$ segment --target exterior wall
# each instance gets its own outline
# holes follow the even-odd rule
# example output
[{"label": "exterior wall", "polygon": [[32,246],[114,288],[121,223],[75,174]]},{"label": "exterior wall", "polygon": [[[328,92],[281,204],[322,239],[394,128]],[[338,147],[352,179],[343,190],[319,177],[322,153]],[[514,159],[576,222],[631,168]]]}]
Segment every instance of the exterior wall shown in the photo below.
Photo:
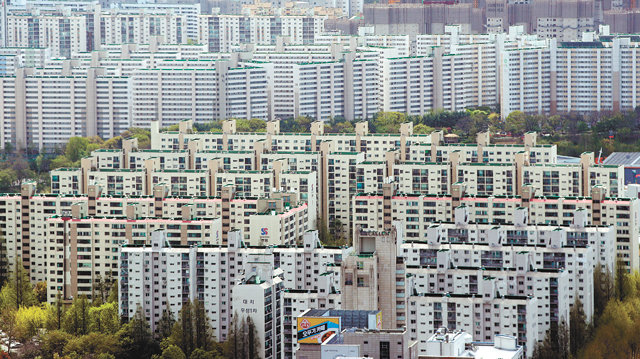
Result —
[{"label": "exterior wall", "polygon": [[[604,200],[600,197],[578,199],[570,198],[553,198],[532,197],[522,198],[478,197],[454,197],[443,195],[408,196],[396,195],[386,200],[380,195],[358,195],[353,198],[354,226],[369,230],[383,229],[386,221],[404,221],[406,238],[427,238],[431,224],[452,219],[455,206],[462,204],[468,207],[468,223],[488,224],[493,223],[505,224],[517,222],[513,215],[519,207],[529,208],[525,223],[533,226],[541,224],[555,226],[570,226],[575,223],[581,223],[598,226],[603,225],[614,226],[616,232],[614,236],[617,244],[616,256],[631,268],[635,268],[638,264],[634,245],[627,245],[639,237],[637,227],[638,220],[639,204],[636,199],[608,199]],[[382,213],[385,205],[389,206],[388,218]]]},{"label": "exterior wall", "polygon": [[[243,272],[252,273],[252,267],[265,263],[281,268],[282,288],[293,289],[303,291],[319,302],[311,301],[315,306],[321,301],[331,307],[340,303],[333,289],[339,282],[339,273],[332,274],[349,250],[344,248],[322,248],[317,245],[317,235],[312,232],[305,239],[304,245],[296,247],[247,247],[241,244],[242,234],[237,231],[230,233],[228,245],[222,246],[192,248],[182,247],[121,247],[119,265],[123,270],[119,281],[120,285],[119,293],[121,314],[130,317],[134,315],[137,305],[141,304],[153,329],[168,301],[173,314],[176,318],[182,303],[197,298],[204,303],[210,319],[214,335],[221,340],[225,340],[230,326],[232,313],[239,311],[232,298],[246,299],[233,290],[233,297],[231,289]],[[176,260],[168,261],[165,268],[169,278],[165,287],[159,288],[157,295],[151,296],[146,295],[150,287],[141,286],[140,268],[145,259],[159,262],[161,257]],[[281,297],[285,306],[283,325],[291,327],[293,310],[302,306],[293,303],[294,294],[289,295],[282,291]],[[195,275],[189,287],[183,287],[182,277],[189,275]],[[153,310],[157,304],[161,309],[158,317]],[[158,232],[153,235],[161,240],[165,237]]]}]

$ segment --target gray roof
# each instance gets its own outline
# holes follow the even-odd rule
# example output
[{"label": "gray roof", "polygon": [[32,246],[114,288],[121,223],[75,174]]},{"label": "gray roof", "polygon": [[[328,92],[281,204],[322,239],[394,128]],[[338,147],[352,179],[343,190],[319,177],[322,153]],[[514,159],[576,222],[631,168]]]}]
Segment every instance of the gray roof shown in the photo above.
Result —
[{"label": "gray roof", "polygon": [[606,165],[640,165],[640,152],[614,152],[606,158],[603,163]]},{"label": "gray roof", "polygon": [[558,164],[578,164],[580,163],[580,159],[579,157],[575,157],[558,155],[557,158]]}]

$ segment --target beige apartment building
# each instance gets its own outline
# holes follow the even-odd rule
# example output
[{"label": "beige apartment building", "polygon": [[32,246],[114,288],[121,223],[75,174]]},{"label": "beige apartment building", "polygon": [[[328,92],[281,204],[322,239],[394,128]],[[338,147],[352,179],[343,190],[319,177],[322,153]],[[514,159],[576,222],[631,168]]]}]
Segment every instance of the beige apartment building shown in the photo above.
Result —
[{"label": "beige apartment building", "polygon": [[[114,260],[112,251],[124,240],[128,243],[144,243],[150,231],[164,229],[175,244],[202,243],[221,244],[226,242],[228,232],[234,229],[243,230],[245,242],[257,245],[282,245],[299,241],[307,230],[311,229],[309,222],[310,217],[307,202],[300,202],[298,193],[274,192],[267,198],[236,198],[232,188],[225,188],[221,197],[169,196],[167,185],[156,185],[153,196],[119,196],[106,194],[100,186],[90,185],[85,195],[38,194],[35,190],[35,183],[24,183],[20,194],[5,194],[0,199],[0,219],[4,220],[1,234],[6,240],[6,256],[11,264],[20,257],[33,282],[48,280],[50,298],[54,298],[57,290],[69,291],[71,287],[59,284],[58,277],[52,282],[51,276],[62,276],[63,283],[69,283],[70,277],[59,269],[41,265],[56,260],[66,261],[72,258],[53,251],[61,244],[64,254],[81,244],[82,249],[76,253],[83,258],[100,259],[100,268],[94,267],[83,281],[96,276],[118,275],[107,264]],[[256,225],[274,234],[267,237],[251,230]],[[78,263],[76,259],[75,265],[66,264],[60,267],[69,270]]]},{"label": "beige apartment building", "polygon": [[[537,145],[535,133],[525,134],[523,145],[502,146],[491,144],[489,133],[479,133],[477,145],[444,143],[442,131],[428,135],[413,135],[412,124],[402,124],[400,134],[369,134],[367,122],[357,123],[355,134],[324,134],[322,122],[314,123],[310,134],[279,133],[279,121],[268,122],[266,133],[240,134],[235,131],[235,121],[224,121],[223,133],[199,133],[194,131],[192,121],[181,121],[177,132],[161,132],[156,121],[152,125],[152,150],[138,150],[135,141],[125,140],[122,151],[102,150],[83,160],[81,169],[60,169],[52,172],[52,190],[57,193],[83,193],[90,183],[99,184],[113,195],[150,195],[154,185],[160,183],[170,183],[170,195],[219,196],[224,185],[233,185],[237,196],[267,196],[274,190],[296,191],[300,186],[303,200],[307,200],[311,212],[314,208],[319,218],[323,218],[347,235],[352,232],[351,198],[358,192],[376,192],[391,179],[399,183],[399,191],[407,193],[449,193],[454,183],[464,181],[470,194],[518,195],[526,178],[515,175],[529,168],[532,175],[556,163],[555,146]],[[618,173],[611,175],[598,167],[603,176],[593,178],[594,184],[603,184],[613,193],[619,193]],[[592,167],[587,156],[580,168],[580,177],[589,176],[581,167]],[[573,190],[559,195],[574,195]],[[531,168],[535,164],[543,167]]]},{"label": "beige apartment building", "polygon": [[374,194],[359,194],[353,197],[354,228],[358,227],[372,231],[381,230],[395,221],[404,221],[404,235],[410,239],[426,238],[434,223],[451,221],[454,217],[456,208],[462,205],[467,208],[467,214],[469,222],[492,224],[504,224],[513,223],[513,214],[520,208],[527,208],[527,213],[522,222],[534,226],[538,224],[568,226],[583,221],[588,225],[599,225],[613,226],[616,230],[615,234],[617,258],[622,261],[630,269],[638,268],[640,261],[637,242],[640,234],[640,203],[637,198],[607,197],[605,189],[601,186],[594,186],[591,191],[592,197],[584,197],[538,196],[535,187],[525,184],[521,196],[479,195],[467,195],[463,184],[454,184],[451,194],[417,195],[398,193],[394,184],[384,184],[382,193]]}]

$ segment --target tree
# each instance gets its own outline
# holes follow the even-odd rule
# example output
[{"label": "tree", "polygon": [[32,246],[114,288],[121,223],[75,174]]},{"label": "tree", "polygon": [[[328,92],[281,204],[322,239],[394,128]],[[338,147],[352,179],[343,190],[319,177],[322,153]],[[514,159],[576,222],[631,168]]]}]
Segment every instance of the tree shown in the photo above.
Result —
[{"label": "tree", "polygon": [[133,127],[122,133],[121,136],[123,138],[136,138],[138,141],[138,147],[141,149],[149,149],[151,144],[150,139],[150,131],[151,130]]},{"label": "tree", "polygon": [[247,120],[245,119],[236,119],[236,130],[239,132],[266,132],[266,123],[264,120],[256,119]]},{"label": "tree", "polygon": [[117,304],[108,302],[96,307],[92,307],[89,309],[90,325],[90,332],[97,332],[105,334],[113,334],[117,332],[120,327]]},{"label": "tree", "polygon": [[508,115],[505,121],[505,129],[513,135],[518,136],[522,135],[526,131],[527,121],[527,115],[520,111],[514,111]]},{"label": "tree", "polygon": [[[113,292],[114,288],[113,283],[110,276],[106,278],[101,278],[103,276],[97,275],[94,281],[93,292],[93,303],[94,305],[103,303],[108,301]],[[116,296],[115,300],[117,303],[117,285],[115,291]]]},{"label": "tree", "polygon": [[13,192],[18,180],[17,174],[12,168],[7,168],[0,170],[0,191],[5,192]]},{"label": "tree", "polygon": [[157,324],[157,338],[162,339],[169,337],[171,334],[172,329],[175,323],[168,301],[166,307],[163,311],[162,317],[160,319]]},{"label": "tree", "polygon": [[61,330],[64,317],[64,308],[62,302],[62,295],[59,290],[56,296],[56,300],[54,304],[49,306],[47,316],[47,322],[46,327],[50,330]]},{"label": "tree", "polygon": [[43,303],[47,301],[46,294],[47,296],[47,282],[43,281],[41,281],[36,283],[35,287],[33,289],[34,295],[38,303]]},{"label": "tree", "polygon": [[213,346],[213,338],[209,324],[209,320],[204,307],[204,303],[195,298],[192,309],[193,310],[194,332],[194,338],[195,348],[202,349],[206,351],[211,349]]},{"label": "tree", "polygon": [[616,263],[615,289],[615,295],[619,300],[623,300],[625,295],[624,290],[624,279],[627,274],[627,271],[624,264],[619,258]]},{"label": "tree", "polygon": [[4,285],[9,278],[9,265],[7,247],[7,241],[4,236],[0,236],[0,288]]},{"label": "tree", "polygon": [[242,331],[245,323],[244,320],[238,322],[238,315],[233,315],[232,322],[225,345],[224,352],[226,358],[231,359],[245,359],[244,351]]},{"label": "tree", "polygon": [[170,345],[163,351],[161,357],[159,358],[166,359],[187,359],[187,357],[185,354],[178,346],[174,345]]},{"label": "tree", "polygon": [[67,158],[67,157],[63,155],[59,155],[50,162],[50,168],[52,169],[65,168],[73,167],[74,163]]},{"label": "tree", "polygon": [[317,222],[317,225],[319,238],[321,242],[322,243],[326,245],[330,245],[334,243],[334,237],[330,230],[329,229],[324,218],[319,218]]},{"label": "tree", "polygon": [[10,142],[6,142],[4,146],[4,153],[5,155],[9,155],[13,153],[15,149],[15,146]]},{"label": "tree", "polygon": [[260,342],[258,338],[257,331],[256,327],[251,317],[249,316],[246,321],[246,328],[247,350],[250,358],[256,358],[262,356],[260,355],[261,347]]},{"label": "tree", "polygon": [[344,245],[348,245],[348,240],[349,234],[345,232],[344,225],[340,219],[336,219],[330,224],[330,228],[332,235],[333,239],[333,243],[329,243],[327,244],[340,246]]},{"label": "tree", "polygon": [[193,319],[192,306],[190,302],[184,303],[180,312],[178,320],[174,325],[171,337],[171,342],[181,348],[186,355],[190,355],[195,348],[194,343],[194,336]]},{"label": "tree", "polygon": [[561,319],[560,323],[552,323],[550,329],[548,330],[542,343],[538,343],[534,349],[533,359],[569,359],[569,332],[565,321]]},{"label": "tree", "polygon": [[414,126],[413,131],[414,134],[429,134],[434,131],[435,131],[435,129],[426,125],[422,124],[418,124]]},{"label": "tree", "polygon": [[25,342],[39,334],[39,331],[45,327],[47,314],[46,310],[39,306],[29,306],[31,307],[22,306],[17,311],[15,315],[17,329],[16,330],[16,336],[19,341]]},{"label": "tree", "polygon": [[117,303],[118,301],[118,281],[116,280],[112,280],[111,283],[111,288],[109,294],[107,298],[107,302],[112,303]]},{"label": "tree", "polygon": [[69,334],[60,330],[51,330],[44,334],[40,339],[40,352],[41,356],[45,359],[53,359],[56,355],[61,356],[67,343],[72,339],[72,336]]},{"label": "tree", "polygon": [[102,333],[91,333],[89,334],[75,337],[70,339],[65,346],[64,349],[65,354],[72,355],[77,355],[82,358],[91,357],[104,353],[113,355],[113,354],[118,353],[119,342],[116,336]]},{"label": "tree", "polygon": [[86,151],[89,144],[89,140],[83,137],[79,137],[71,137],[68,141],[65,150],[65,155],[69,161],[73,162],[77,162],[83,157],[87,155]]},{"label": "tree", "polygon": [[570,326],[569,324],[570,332],[569,340],[570,346],[570,353],[574,358],[583,347],[584,347],[587,342],[588,336],[588,325],[582,302],[576,292],[576,299],[570,312]]},{"label": "tree", "polygon": [[378,112],[374,117],[372,122],[373,126],[373,130],[377,133],[398,133],[400,129],[400,124],[407,122],[407,118],[405,114],[398,112]]},{"label": "tree", "polygon": [[67,333],[78,336],[79,335],[89,334],[90,318],[89,314],[90,304],[85,296],[81,296],[75,299],[74,300],[71,307],[66,311],[62,327]]},{"label": "tree", "polygon": [[251,317],[244,318],[243,316],[241,320],[238,320],[239,315],[235,314],[233,316],[232,323],[224,349],[224,354],[225,358],[234,359],[248,359],[261,357],[261,345],[258,339],[257,330]]},{"label": "tree", "polygon": [[212,359],[214,358],[212,354],[199,348],[194,350],[189,358],[190,359]]},{"label": "tree", "polygon": [[21,263],[21,259],[18,257],[15,264],[10,280],[5,284],[0,292],[0,308],[12,308],[17,310],[22,306],[28,306],[35,305],[37,301],[33,292],[33,288],[30,283],[28,275]]},{"label": "tree", "polygon": [[118,331],[117,335],[121,351],[116,355],[118,358],[129,359],[149,358],[159,351],[159,345],[154,340],[148,324],[143,313],[141,306],[137,306],[135,316]]}]

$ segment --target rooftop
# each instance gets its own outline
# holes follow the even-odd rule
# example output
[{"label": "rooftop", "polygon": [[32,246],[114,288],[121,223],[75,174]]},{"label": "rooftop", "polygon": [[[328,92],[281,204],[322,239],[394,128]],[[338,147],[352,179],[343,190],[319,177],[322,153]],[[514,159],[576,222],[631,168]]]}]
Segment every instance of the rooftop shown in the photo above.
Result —
[{"label": "rooftop", "polygon": [[640,152],[613,152],[604,160],[603,164],[608,165],[636,165],[640,166]]}]

